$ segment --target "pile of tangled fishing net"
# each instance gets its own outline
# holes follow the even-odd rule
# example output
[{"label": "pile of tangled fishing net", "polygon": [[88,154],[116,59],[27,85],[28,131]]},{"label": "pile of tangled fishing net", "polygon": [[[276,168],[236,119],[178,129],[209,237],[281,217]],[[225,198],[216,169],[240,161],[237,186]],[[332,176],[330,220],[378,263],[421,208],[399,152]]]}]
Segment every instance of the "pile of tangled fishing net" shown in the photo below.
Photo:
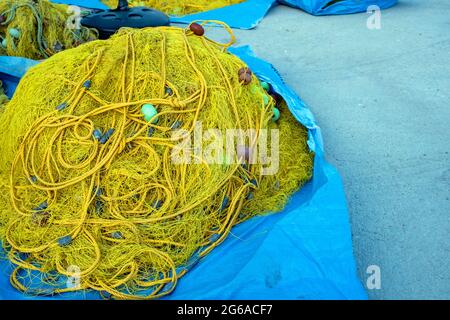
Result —
[{"label": "pile of tangled fishing net", "polygon": [[[161,0],[128,0],[130,7],[145,6],[157,9],[167,14],[177,16],[200,12],[211,10],[224,7],[229,5],[241,3],[246,0]],[[117,8],[118,0],[103,0],[101,1],[111,8]]]},{"label": "pile of tangled fishing net", "polygon": [[[94,289],[105,298],[130,299],[156,298],[171,293],[180,278],[199,260],[225,239],[233,226],[253,216],[282,210],[290,195],[311,178],[313,156],[307,146],[307,131],[292,116],[282,101],[278,102],[268,92],[268,84],[259,81],[239,58],[227,52],[227,46],[193,33],[197,29],[166,27],[137,30],[123,29],[107,41],[94,41],[63,52],[30,69],[20,83],[12,100],[7,104],[0,121],[0,234],[7,257],[17,266],[10,278],[15,288],[32,295],[49,295],[71,291]],[[212,136],[201,139],[199,145],[185,149],[179,147],[196,134],[198,121],[203,130],[255,129],[246,147],[236,139],[232,141],[232,153],[221,154],[220,148],[212,151],[217,162],[206,162]],[[262,172],[267,165],[254,160],[256,141],[267,129],[279,132],[279,170],[267,175]],[[269,134],[267,156],[275,150],[274,138]],[[66,280],[75,277],[80,280],[77,285],[67,287]],[[172,156],[181,150],[185,161],[176,162]]]},{"label": "pile of tangled fishing net", "polygon": [[98,36],[96,30],[78,26],[77,13],[69,11],[69,6],[50,3],[48,0],[0,0],[0,55],[20,56],[35,59],[44,59],[67,48],[72,48],[89,41],[96,39]]}]

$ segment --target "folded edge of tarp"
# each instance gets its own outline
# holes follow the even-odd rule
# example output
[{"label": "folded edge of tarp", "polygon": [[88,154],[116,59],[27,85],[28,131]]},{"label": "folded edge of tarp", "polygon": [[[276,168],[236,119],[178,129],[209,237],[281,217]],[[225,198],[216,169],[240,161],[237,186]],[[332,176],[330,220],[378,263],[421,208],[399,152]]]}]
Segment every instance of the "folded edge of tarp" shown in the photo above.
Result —
[{"label": "folded edge of tarp", "polygon": [[[270,64],[255,57],[250,47],[230,48],[230,52],[244,60],[258,77],[269,82],[273,87],[286,101],[292,114],[309,130],[308,144],[315,154],[314,178],[290,198],[289,203],[282,212],[253,218],[234,227],[226,240],[201,261],[179,281],[176,290],[165,299],[360,299],[367,299],[367,295],[357,277],[352,245],[350,226],[347,207],[341,179],[336,170],[324,160],[322,136],[312,114],[305,104],[284,82],[274,67]],[[32,297],[22,294],[10,286],[9,277],[13,267],[9,261],[0,261],[0,299],[49,299],[40,297]],[[24,58],[0,57],[0,80],[6,73],[17,79],[31,66],[37,63]],[[89,291],[59,295],[50,299],[99,299],[98,293]]]},{"label": "folded edge of tarp", "polygon": [[[246,29],[254,29],[260,21],[261,21],[271,8],[277,4],[277,0],[247,0],[241,3],[203,12],[176,17],[177,16],[171,16],[171,23],[187,24],[196,20],[219,20],[224,22],[233,28]],[[107,10],[109,8],[99,0],[50,0],[55,3],[75,5],[82,7]]]}]

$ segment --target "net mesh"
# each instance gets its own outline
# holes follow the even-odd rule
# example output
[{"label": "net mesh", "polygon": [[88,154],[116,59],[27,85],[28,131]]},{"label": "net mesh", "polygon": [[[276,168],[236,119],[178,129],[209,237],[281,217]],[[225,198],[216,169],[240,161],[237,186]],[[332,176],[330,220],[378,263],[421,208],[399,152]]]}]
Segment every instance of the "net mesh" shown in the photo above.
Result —
[{"label": "net mesh", "polygon": [[34,59],[44,59],[65,49],[72,48],[88,41],[95,40],[98,36],[96,30],[83,27],[79,25],[79,17],[78,13],[74,11],[70,11],[68,6],[64,5],[54,4],[46,0],[0,0],[0,55],[19,56]]}]

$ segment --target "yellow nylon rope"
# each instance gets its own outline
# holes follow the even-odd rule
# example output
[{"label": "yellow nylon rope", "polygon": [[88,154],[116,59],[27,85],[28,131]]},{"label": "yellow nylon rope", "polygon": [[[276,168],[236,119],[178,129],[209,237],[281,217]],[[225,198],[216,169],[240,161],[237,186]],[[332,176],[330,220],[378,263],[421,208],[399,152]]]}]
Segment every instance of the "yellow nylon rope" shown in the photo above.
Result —
[{"label": "yellow nylon rope", "polygon": [[[34,295],[51,294],[90,289],[100,291],[102,296],[120,299],[146,299],[162,297],[173,291],[179,278],[189,271],[190,261],[203,257],[226,238],[233,226],[256,215],[282,210],[290,195],[312,177],[312,156],[307,147],[307,132],[292,116],[283,102],[278,105],[281,110],[281,119],[273,121],[275,102],[262,87],[255,75],[248,86],[240,80],[238,72],[246,64],[225,50],[235,41],[231,30],[224,26],[230,32],[231,42],[220,44],[204,36],[198,36],[188,29],[166,27],[137,30],[123,29],[107,41],[94,41],[60,53],[31,69],[21,81],[13,99],[5,105],[0,121],[0,236],[9,258],[17,267],[10,277],[14,288]],[[191,147],[190,163],[175,164],[170,154],[185,137],[195,136],[198,122],[206,129],[254,129],[258,138],[264,130],[278,129],[280,134],[279,169],[274,175],[262,175],[263,164],[229,162],[212,164]],[[158,113],[146,122],[140,109],[146,104],[154,105]],[[78,287],[68,287],[60,280],[76,276],[79,281]],[[173,136],[175,126],[186,130],[183,135]],[[39,278],[41,286],[32,285],[29,278]],[[96,130],[101,131],[106,140],[95,138]],[[78,275],[69,269],[72,265],[80,269]],[[210,144],[202,139],[201,146],[205,148]]]}]

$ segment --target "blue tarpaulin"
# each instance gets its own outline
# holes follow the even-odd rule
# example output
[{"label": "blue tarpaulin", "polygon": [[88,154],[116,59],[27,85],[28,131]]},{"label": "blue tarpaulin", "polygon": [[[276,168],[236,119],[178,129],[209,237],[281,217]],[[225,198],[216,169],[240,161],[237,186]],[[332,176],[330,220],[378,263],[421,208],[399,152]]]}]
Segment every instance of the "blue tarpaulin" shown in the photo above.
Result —
[{"label": "blue tarpaulin", "polygon": [[[293,7],[301,9],[313,15],[328,15],[347,14],[367,11],[369,7],[375,5],[382,9],[388,8],[396,4],[399,0],[277,0],[247,0],[241,3],[212,10],[179,17],[171,16],[171,23],[180,23],[187,24],[196,20],[220,20],[226,23],[232,28],[249,29],[255,28],[269,11],[273,7],[280,3]],[[91,8],[102,9],[108,9],[108,7],[99,0],[50,0],[56,3],[68,4]]]},{"label": "blue tarpaulin", "polygon": [[246,1],[238,4],[232,5],[217,9],[188,15],[181,17],[172,17],[170,22],[179,23],[189,23],[195,20],[220,20],[226,23],[232,28],[249,29],[255,28],[274,5],[278,4],[276,0],[246,0]]},{"label": "blue tarpaulin", "polygon": [[[324,152],[321,133],[310,111],[303,102],[283,81],[273,66],[255,57],[249,46],[229,49],[235,54],[245,61],[259,78],[270,83],[273,87],[286,101],[292,114],[309,130],[309,146],[315,153],[314,177],[305,187],[291,197],[290,202],[282,212],[253,218],[233,228],[228,238],[200,262],[178,282],[178,287],[167,299],[367,299],[366,293],[356,275],[348,213],[341,179],[336,170],[324,160]],[[0,79],[5,80],[10,95],[20,78],[29,66],[38,63],[22,58],[0,57]],[[9,276],[13,267],[10,262],[3,260],[0,264],[0,299],[32,299],[10,287]],[[66,294],[54,297],[58,299],[95,299],[100,297],[94,292]]]},{"label": "blue tarpaulin", "polygon": [[[172,23],[177,23],[188,24],[193,21],[198,20],[220,20],[226,23],[232,28],[249,29],[255,28],[260,21],[261,21],[271,8],[277,4],[277,0],[247,0],[241,3],[221,8],[189,15],[177,17],[173,16],[170,19]],[[76,5],[82,7],[101,9],[109,9],[99,0],[51,0],[52,2],[57,3]]]},{"label": "blue tarpaulin", "polygon": [[365,12],[371,6],[377,5],[381,9],[385,9],[390,7],[396,4],[399,0],[278,0],[278,2],[297,8],[299,8],[311,14],[316,15],[332,15],[356,13],[361,12]]}]

